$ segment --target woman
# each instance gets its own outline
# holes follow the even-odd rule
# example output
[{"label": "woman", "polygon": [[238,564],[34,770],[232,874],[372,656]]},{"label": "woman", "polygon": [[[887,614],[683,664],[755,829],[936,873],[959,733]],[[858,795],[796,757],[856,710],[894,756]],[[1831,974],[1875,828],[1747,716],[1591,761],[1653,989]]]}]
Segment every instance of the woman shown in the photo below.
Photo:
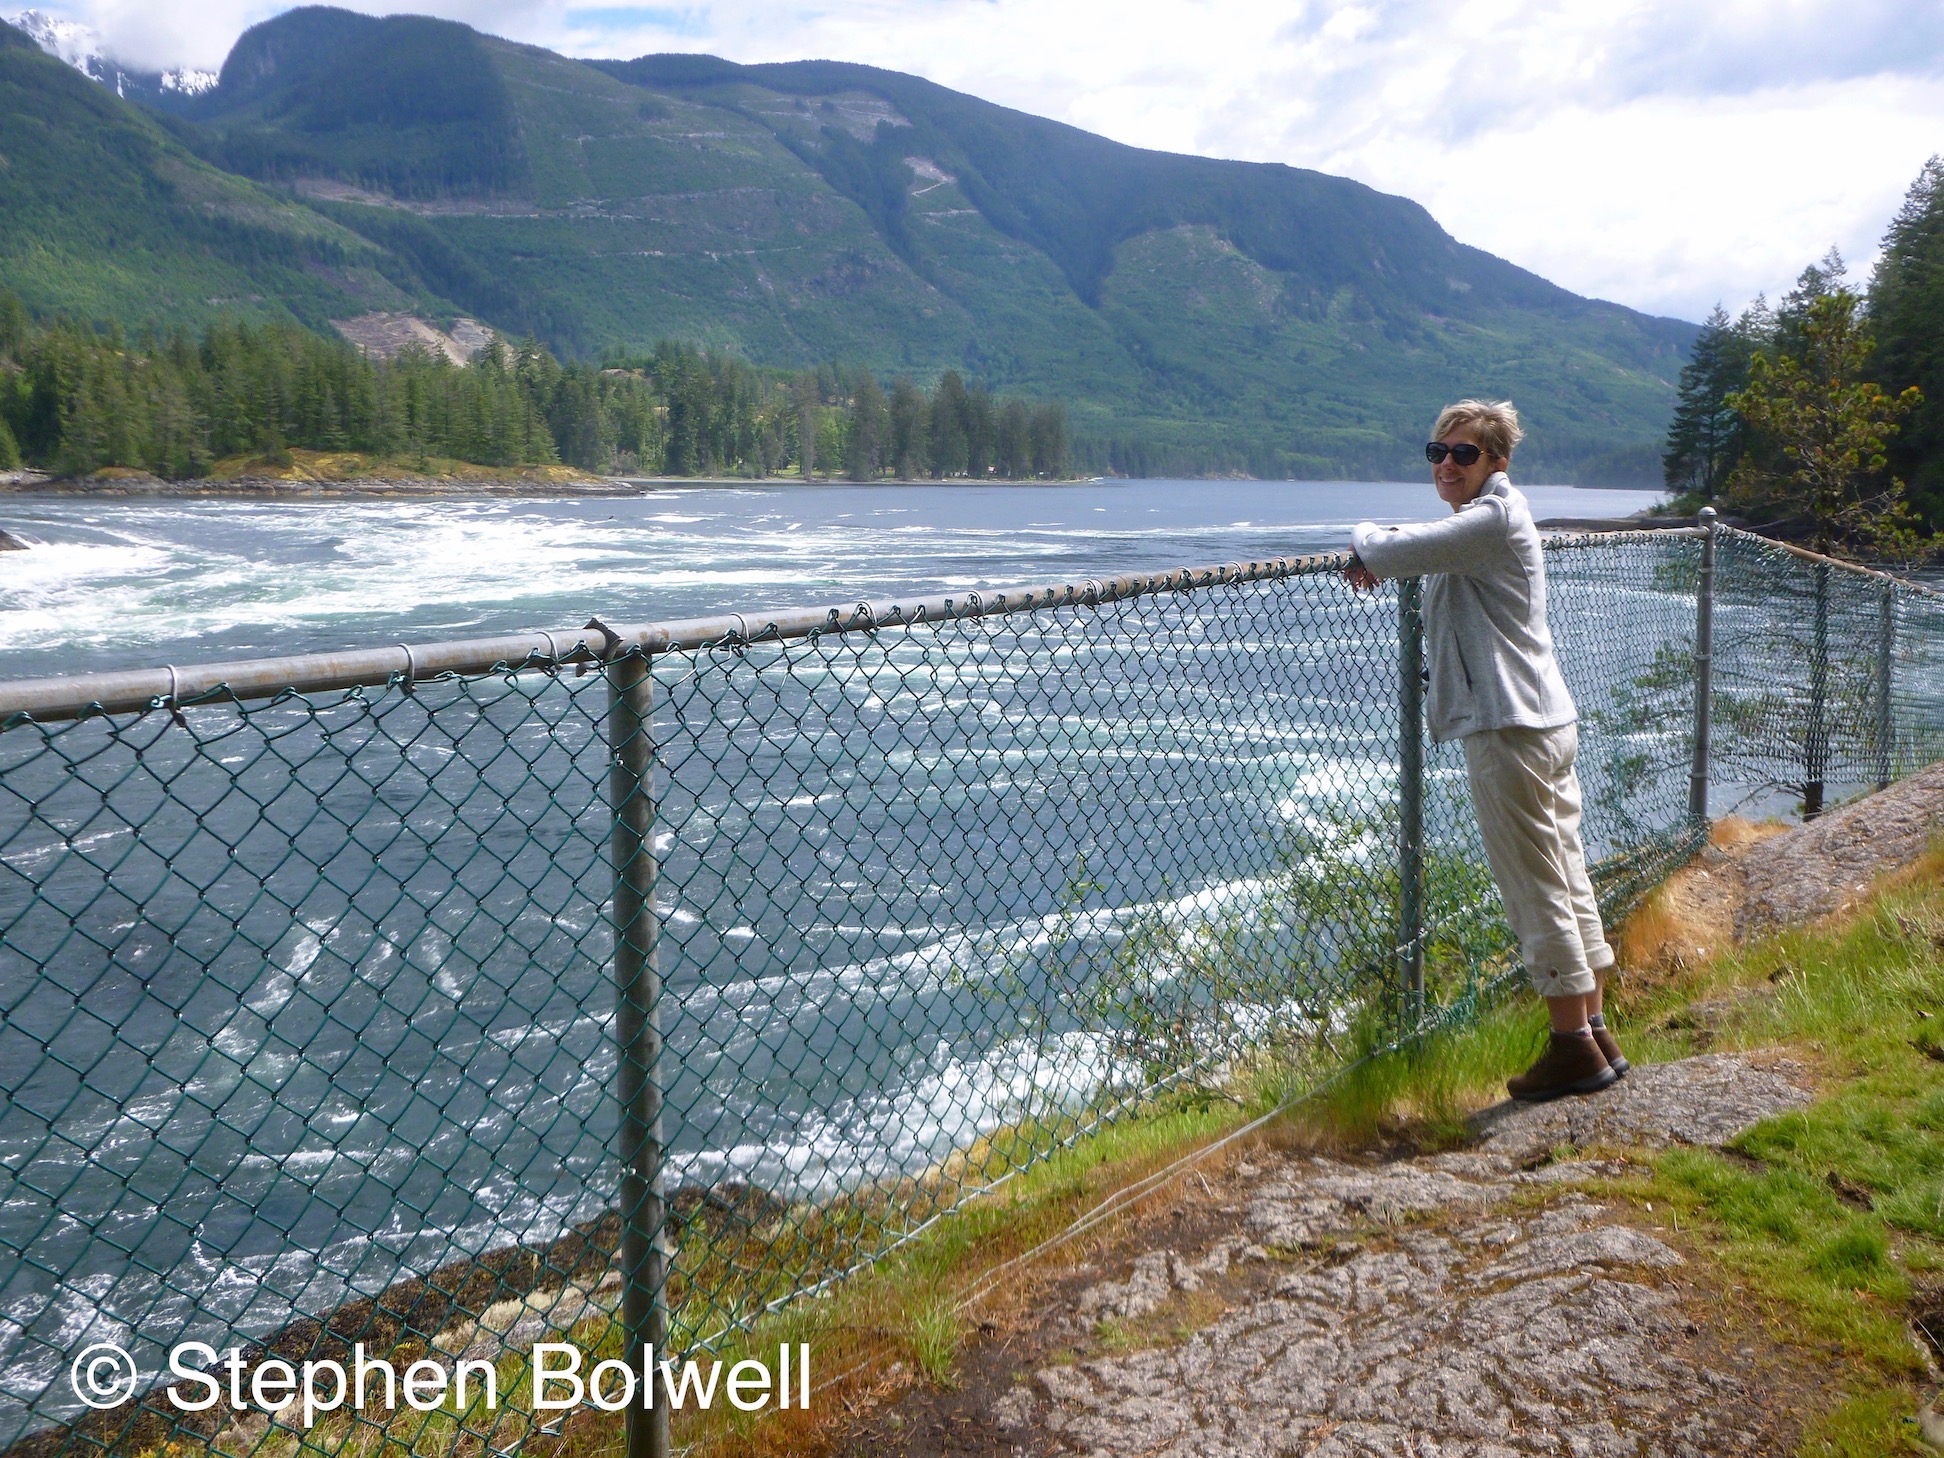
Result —
[{"label": "woman", "polygon": [[1526,500],[1504,474],[1522,433],[1512,404],[1464,400],[1442,411],[1427,449],[1436,489],[1453,514],[1436,522],[1385,528],[1365,521],[1352,531],[1355,559],[1344,575],[1361,591],[1383,579],[1423,575],[1429,729],[1436,741],[1461,740],[1486,854],[1531,981],[1547,1004],[1552,1030],[1549,1046],[1533,1067],[1507,1083],[1513,1098],[1534,1102],[1610,1087],[1629,1067],[1603,1020],[1603,988],[1615,957],[1604,937],[1580,839],[1581,793],[1575,770],[1578,714],[1559,671],[1546,618],[1546,587],[1540,540]]}]

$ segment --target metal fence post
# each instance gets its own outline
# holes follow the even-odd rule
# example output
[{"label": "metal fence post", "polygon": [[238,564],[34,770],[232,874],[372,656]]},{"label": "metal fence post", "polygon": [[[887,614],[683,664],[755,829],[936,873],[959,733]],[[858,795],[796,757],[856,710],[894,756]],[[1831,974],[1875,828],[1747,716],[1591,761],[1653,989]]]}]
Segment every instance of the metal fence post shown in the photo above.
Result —
[{"label": "metal fence post", "polygon": [[[653,682],[648,658],[637,651],[608,662],[610,770],[616,1006],[620,1252],[624,1357],[630,1369],[648,1379],[662,1356],[666,1337],[664,1223],[658,1009],[660,986],[655,953],[658,924],[655,916]],[[626,1458],[667,1458],[670,1440],[667,1403],[656,1401],[652,1381],[646,1379],[625,1417]]]},{"label": "metal fence post", "polygon": [[1892,781],[1894,765],[1895,735],[1892,694],[1897,596],[1895,584],[1886,582],[1882,588],[1878,642],[1877,700],[1876,704],[1877,790],[1886,789]]},{"label": "metal fence post", "polygon": [[1398,589],[1399,702],[1400,706],[1399,777],[1400,812],[1398,849],[1400,880],[1398,940],[1400,1006],[1406,1029],[1417,1025],[1424,1012],[1422,819],[1423,815],[1423,633],[1421,578],[1400,578]]},{"label": "metal fence post", "polygon": [[1804,747],[1804,820],[1815,819],[1823,810],[1829,749],[1826,719],[1828,661],[1828,626],[1830,566],[1826,560],[1814,563],[1815,598],[1812,620],[1812,641],[1809,668],[1810,677],[1808,715]]},{"label": "metal fence post", "polygon": [[1713,507],[1703,507],[1698,515],[1705,532],[1697,585],[1697,606],[1694,666],[1693,742],[1688,806],[1690,817],[1706,822],[1709,818],[1709,803],[1714,579],[1716,567],[1717,513]]}]

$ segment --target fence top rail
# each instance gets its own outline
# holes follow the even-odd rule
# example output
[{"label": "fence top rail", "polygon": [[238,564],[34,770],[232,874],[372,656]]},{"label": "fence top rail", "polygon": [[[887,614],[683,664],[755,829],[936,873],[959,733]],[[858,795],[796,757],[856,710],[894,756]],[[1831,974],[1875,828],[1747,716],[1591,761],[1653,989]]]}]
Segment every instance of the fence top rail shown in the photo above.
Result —
[{"label": "fence top rail", "polygon": [[635,651],[654,654],[713,646],[784,641],[832,634],[1126,601],[1140,597],[1331,572],[1348,564],[1347,551],[1114,576],[1080,582],[965,593],[902,603],[868,603],[744,614],[732,613],[655,623],[610,625],[595,617],[581,627],[526,631],[494,637],[0,682],[0,728],[25,717],[40,722],[151,708],[276,697],[287,692],[325,692],[513,668],[595,664]]},{"label": "fence top rail", "polygon": [[[512,668],[542,668],[599,663],[634,651],[655,654],[723,645],[750,644],[1125,601],[1148,596],[1325,573],[1342,568],[1350,557],[1341,551],[1045,585],[890,603],[712,616],[635,625],[608,625],[596,617],[581,627],[518,632],[494,637],[0,682],[0,729],[23,721],[50,722],[100,714],[371,687]],[[1621,531],[1547,533],[1547,546],[1558,549],[1704,536],[1702,527],[1673,527]],[[1784,544],[1768,543],[1801,557],[1832,561]],[[1935,590],[1905,583],[1916,590],[1941,597]]]},{"label": "fence top rail", "polygon": [[1825,565],[1891,585],[1931,598],[1944,599],[1944,590],[1860,564],[1818,553],[1810,549],[1736,528],[1723,527],[1717,529],[1719,535],[1737,537],[1783,553],[1804,561]]}]

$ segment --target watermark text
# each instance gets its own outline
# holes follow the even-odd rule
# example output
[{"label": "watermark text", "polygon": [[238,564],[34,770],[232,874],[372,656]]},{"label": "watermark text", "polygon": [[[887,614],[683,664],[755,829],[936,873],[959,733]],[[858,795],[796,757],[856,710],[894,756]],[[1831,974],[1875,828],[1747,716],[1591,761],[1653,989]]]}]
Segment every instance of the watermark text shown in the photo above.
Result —
[{"label": "watermark text", "polygon": [[[246,1358],[242,1347],[220,1352],[210,1344],[191,1340],[170,1350],[167,1372],[178,1381],[166,1389],[166,1402],[181,1412],[204,1412],[221,1404],[238,1413],[257,1409],[308,1430],[323,1416],[342,1409],[395,1412],[401,1404],[422,1413],[444,1408],[498,1410],[501,1394],[497,1364],[483,1359],[459,1359],[449,1365],[424,1357],[399,1368],[387,1359],[368,1356],[362,1343],[355,1346],[348,1363],[327,1359],[292,1362],[276,1357]],[[542,1342],[532,1348],[527,1406],[535,1413],[566,1410],[586,1405],[607,1412],[621,1412],[643,1398],[675,1410],[708,1410],[719,1401],[743,1412],[809,1407],[811,1354],[808,1344],[780,1345],[771,1358],[656,1360],[652,1346],[643,1350],[638,1365],[612,1358],[592,1363],[577,1344]],[[133,1397],[140,1380],[134,1358],[112,1343],[95,1343],[77,1356],[69,1368],[70,1386],[83,1403],[97,1409],[113,1408]]]}]

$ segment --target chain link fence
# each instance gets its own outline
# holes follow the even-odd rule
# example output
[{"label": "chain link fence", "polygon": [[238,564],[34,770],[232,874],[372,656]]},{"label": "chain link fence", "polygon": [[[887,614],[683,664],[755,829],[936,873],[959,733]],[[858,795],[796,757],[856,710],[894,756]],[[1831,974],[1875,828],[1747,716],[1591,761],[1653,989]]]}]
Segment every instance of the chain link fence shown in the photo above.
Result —
[{"label": "chain link fence", "polygon": [[[313,659],[1,686],[0,851],[0,1445],[14,1458],[93,1452],[511,1451],[548,1417],[531,1405],[535,1343],[567,1343],[594,1360],[703,1352],[890,1249],[954,1207],[1146,1100],[1269,1064],[1319,1079],[1355,1050],[1466,1015],[1518,969],[1476,838],[1459,748],[1423,740],[1416,583],[1357,596],[1329,556],[908,606],[549,634]],[[1740,536],[1676,531],[1550,540],[1551,621],[1582,721],[1589,857],[1615,917],[1697,846],[1696,664],[1714,664],[1715,798],[1867,788],[1944,754],[1944,598]],[[667,1406],[626,1405],[633,1452],[665,1448]],[[310,1385],[310,1363],[370,1369],[369,1390]],[[1696,638],[1703,560],[1714,574],[1714,652]]]},{"label": "chain link fence", "polygon": [[1944,594],[1798,552],[1741,532],[1722,532],[1715,618],[1713,801],[1718,810],[1754,806],[1815,814],[1826,804],[1884,785],[1944,756]]}]

